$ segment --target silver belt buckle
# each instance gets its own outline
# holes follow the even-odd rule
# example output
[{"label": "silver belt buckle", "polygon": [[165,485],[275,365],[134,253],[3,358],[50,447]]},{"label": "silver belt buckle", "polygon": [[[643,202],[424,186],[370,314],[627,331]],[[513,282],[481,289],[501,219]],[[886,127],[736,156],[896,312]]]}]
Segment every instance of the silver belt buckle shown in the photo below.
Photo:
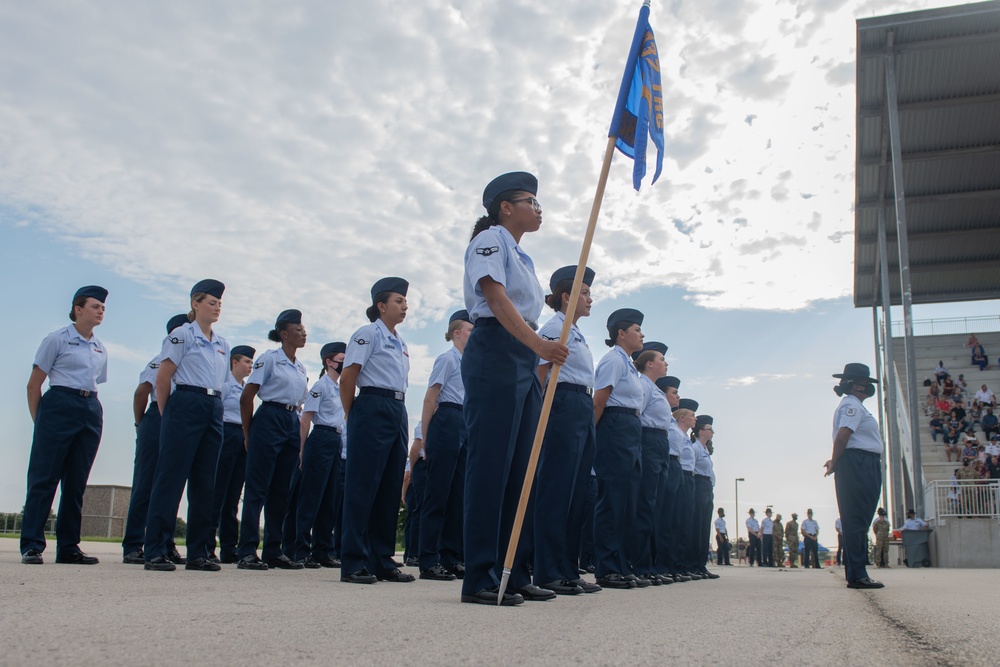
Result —
[{"label": "silver belt buckle", "polygon": [[405,399],[405,394],[402,392],[398,391],[394,392],[394,398],[399,401],[404,401]]},{"label": "silver belt buckle", "polygon": [[80,390],[79,392],[82,397],[90,397],[92,391],[88,390]]},{"label": "silver belt buckle", "polygon": [[207,395],[211,396],[215,396],[220,394],[221,392],[218,391],[212,388],[206,388],[205,390]]},{"label": "silver belt buckle", "polygon": [[587,387],[586,390],[586,395],[592,397],[593,395],[593,388],[591,387]]}]

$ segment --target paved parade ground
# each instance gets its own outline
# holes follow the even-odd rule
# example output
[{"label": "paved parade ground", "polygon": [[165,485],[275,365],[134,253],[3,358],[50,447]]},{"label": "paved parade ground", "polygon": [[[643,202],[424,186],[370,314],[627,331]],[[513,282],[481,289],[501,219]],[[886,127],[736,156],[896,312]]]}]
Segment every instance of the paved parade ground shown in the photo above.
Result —
[{"label": "paved parade ground", "polygon": [[787,570],[734,567],[714,568],[723,578],[639,590],[609,591],[504,609],[458,603],[460,582],[380,583],[368,586],[340,583],[338,570],[245,572],[231,565],[216,573],[190,572],[157,573],[122,564],[118,544],[83,543],[83,550],[102,559],[98,566],[58,565],[49,550],[43,567],[20,564],[16,539],[0,539],[0,613],[3,641],[0,665],[227,664],[328,664],[332,665],[451,664],[740,665],[951,665],[997,664],[1000,572],[993,570],[903,569],[871,570],[888,587],[879,591],[847,590],[840,568]]}]

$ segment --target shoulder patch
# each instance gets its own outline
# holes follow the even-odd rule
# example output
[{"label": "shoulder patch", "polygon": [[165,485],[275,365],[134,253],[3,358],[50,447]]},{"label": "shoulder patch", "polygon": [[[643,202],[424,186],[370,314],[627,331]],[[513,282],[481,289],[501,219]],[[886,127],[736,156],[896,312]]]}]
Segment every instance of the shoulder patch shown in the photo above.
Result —
[{"label": "shoulder patch", "polygon": [[168,338],[172,344],[181,344],[183,340],[178,337],[173,336],[169,336]]},{"label": "shoulder patch", "polygon": [[256,362],[253,367],[256,369],[262,368],[264,364],[263,361],[258,361],[260,362]]},{"label": "shoulder patch", "polygon": [[489,247],[476,248],[476,253],[482,256],[487,257],[499,251],[499,246],[491,246]]},{"label": "shoulder patch", "polygon": [[543,334],[539,336],[546,340],[551,341],[556,341],[559,339],[556,337],[550,337]]},{"label": "shoulder patch", "polygon": [[371,341],[359,337],[352,340],[359,345],[366,345],[370,344]]},{"label": "shoulder patch", "polygon": [[321,392],[315,391],[309,391],[310,395],[315,398],[319,398],[321,396]]},{"label": "shoulder patch", "polygon": [[851,406],[850,406],[845,408],[845,415],[849,417],[854,417],[857,413],[857,409]]},{"label": "shoulder patch", "polygon": [[161,364],[156,362],[152,362],[148,365],[150,369],[157,369],[159,368]]}]

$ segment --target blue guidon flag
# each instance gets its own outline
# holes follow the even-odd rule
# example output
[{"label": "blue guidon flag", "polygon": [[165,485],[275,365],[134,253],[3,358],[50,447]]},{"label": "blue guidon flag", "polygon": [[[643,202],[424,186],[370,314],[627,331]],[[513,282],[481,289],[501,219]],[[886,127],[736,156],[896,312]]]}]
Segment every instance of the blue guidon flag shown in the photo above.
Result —
[{"label": "blue guidon flag", "polygon": [[662,91],[659,60],[653,32],[648,20],[649,8],[648,3],[641,8],[608,137],[617,137],[616,146],[623,153],[634,160],[633,173],[633,187],[638,191],[646,172],[646,150],[649,136],[657,148],[656,170],[651,183],[655,183],[661,173],[664,143],[664,128]]}]

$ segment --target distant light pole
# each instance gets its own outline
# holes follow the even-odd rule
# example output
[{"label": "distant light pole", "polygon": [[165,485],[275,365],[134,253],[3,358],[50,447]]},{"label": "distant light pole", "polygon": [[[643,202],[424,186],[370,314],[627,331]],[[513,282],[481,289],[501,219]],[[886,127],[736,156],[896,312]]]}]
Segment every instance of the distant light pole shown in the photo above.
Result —
[{"label": "distant light pole", "polygon": [[734,487],[735,485],[735,500],[736,508],[735,512],[736,530],[736,535],[737,561],[740,562],[739,547],[739,522],[738,497],[738,483],[746,480],[743,478],[735,478]]}]

